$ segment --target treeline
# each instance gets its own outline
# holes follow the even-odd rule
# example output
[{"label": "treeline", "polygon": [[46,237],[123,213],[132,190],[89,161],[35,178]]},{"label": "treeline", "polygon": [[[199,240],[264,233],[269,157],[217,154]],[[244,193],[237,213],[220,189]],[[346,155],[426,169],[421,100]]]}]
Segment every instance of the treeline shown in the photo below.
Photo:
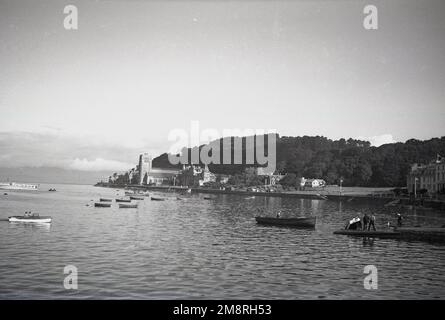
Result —
[{"label": "treeline", "polygon": [[[312,137],[308,136],[298,137],[277,136],[276,155],[276,172],[288,176],[283,182],[291,184],[300,177],[325,179],[328,184],[338,184],[341,178],[344,186],[393,187],[402,187],[406,185],[406,176],[410,169],[412,163],[428,163],[436,159],[437,154],[445,155],[445,137],[431,139],[423,141],[411,139],[403,143],[386,144],[379,147],[372,147],[368,141],[349,139],[332,140],[321,136]],[[248,167],[253,165],[245,165],[245,156],[242,165],[209,165],[210,170],[215,173],[220,173],[233,175],[241,173]],[[172,167],[168,160],[167,153],[153,160],[153,167]],[[243,154],[245,154],[246,138],[230,138],[242,140]],[[219,144],[222,150],[222,139],[211,143]],[[233,144],[232,146],[232,159],[233,157]],[[191,150],[186,150],[190,155]],[[267,138],[265,142],[267,150]],[[254,166],[259,166],[255,162]]]}]

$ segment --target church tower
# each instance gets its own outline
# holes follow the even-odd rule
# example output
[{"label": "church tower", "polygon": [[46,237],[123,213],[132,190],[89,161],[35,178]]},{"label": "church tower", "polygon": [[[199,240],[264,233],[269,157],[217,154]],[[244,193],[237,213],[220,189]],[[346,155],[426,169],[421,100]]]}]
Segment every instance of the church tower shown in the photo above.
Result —
[{"label": "church tower", "polygon": [[146,173],[148,176],[152,168],[152,158],[148,153],[144,153],[139,156],[139,171],[140,175],[139,180],[139,184],[142,185],[145,175]]}]

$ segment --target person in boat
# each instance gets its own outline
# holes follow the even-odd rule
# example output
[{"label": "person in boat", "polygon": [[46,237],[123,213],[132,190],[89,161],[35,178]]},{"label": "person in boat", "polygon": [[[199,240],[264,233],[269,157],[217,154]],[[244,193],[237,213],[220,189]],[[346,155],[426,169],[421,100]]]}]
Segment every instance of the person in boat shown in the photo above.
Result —
[{"label": "person in boat", "polygon": [[400,227],[402,226],[402,219],[403,219],[401,214],[399,213],[395,214],[397,215],[397,226]]},{"label": "person in boat", "polygon": [[366,230],[370,231],[371,229],[371,227],[372,225],[373,231],[376,231],[375,222],[376,219],[374,214],[371,214],[369,222],[368,229]]},{"label": "person in boat", "polygon": [[280,218],[281,216],[281,211],[279,210],[276,215],[276,218]]},{"label": "person in boat", "polygon": [[367,213],[365,213],[363,217],[363,230],[366,230],[368,226],[370,218],[369,217]]},{"label": "person in boat", "polygon": [[347,222],[345,229],[348,230],[361,230],[362,228],[362,226],[360,218],[358,216]]}]

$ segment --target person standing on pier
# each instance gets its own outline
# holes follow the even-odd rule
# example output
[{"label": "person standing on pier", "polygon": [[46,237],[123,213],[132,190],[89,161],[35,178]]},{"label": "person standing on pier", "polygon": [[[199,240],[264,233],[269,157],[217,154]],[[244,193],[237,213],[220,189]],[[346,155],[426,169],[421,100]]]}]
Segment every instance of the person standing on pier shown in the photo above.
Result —
[{"label": "person standing on pier", "polygon": [[402,219],[403,219],[401,214],[399,213],[397,213],[397,226],[400,227],[402,226]]},{"label": "person standing on pier", "polygon": [[371,214],[371,216],[369,220],[368,231],[370,231],[372,225],[373,231],[376,231],[375,222],[376,219],[374,214]]},{"label": "person standing on pier", "polygon": [[365,213],[363,219],[363,230],[367,230],[368,225],[370,221],[370,219],[367,213]]}]

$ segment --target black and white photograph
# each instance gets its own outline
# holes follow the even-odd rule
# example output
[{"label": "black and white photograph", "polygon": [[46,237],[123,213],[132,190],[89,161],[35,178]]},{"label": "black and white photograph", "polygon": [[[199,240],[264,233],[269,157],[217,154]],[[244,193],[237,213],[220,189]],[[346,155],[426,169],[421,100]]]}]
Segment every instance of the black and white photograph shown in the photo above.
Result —
[{"label": "black and white photograph", "polygon": [[[201,318],[260,315],[270,319],[279,309],[266,301],[338,300],[444,300],[445,288],[445,2],[441,0],[315,0],[208,0],[0,0],[0,300],[119,300],[170,301],[166,315]],[[198,301],[220,301],[210,308]]]}]

